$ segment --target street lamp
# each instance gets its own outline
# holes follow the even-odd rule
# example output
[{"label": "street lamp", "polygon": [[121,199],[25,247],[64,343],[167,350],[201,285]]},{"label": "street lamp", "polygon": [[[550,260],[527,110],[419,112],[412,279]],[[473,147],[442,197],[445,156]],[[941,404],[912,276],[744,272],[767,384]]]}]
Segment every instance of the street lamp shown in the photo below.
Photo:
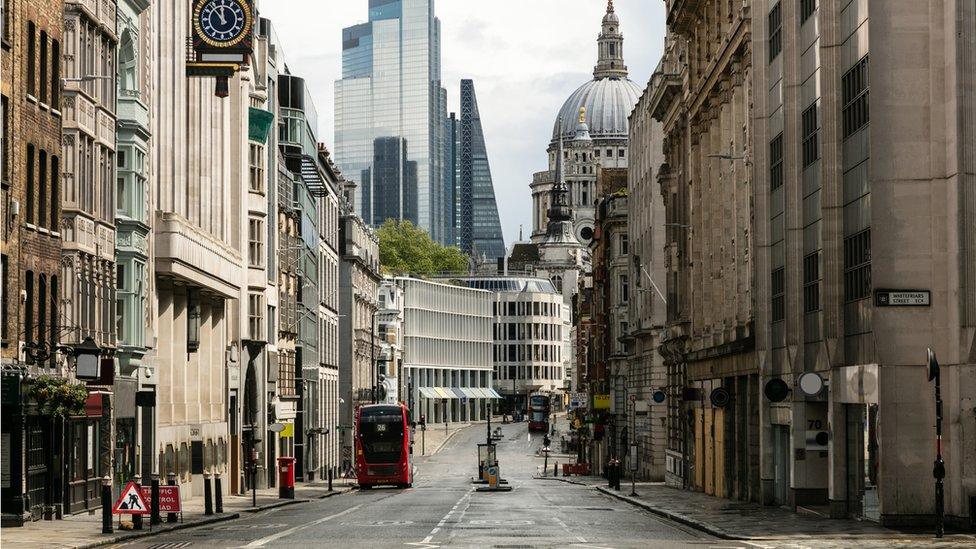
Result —
[{"label": "street lamp", "polygon": [[73,351],[76,357],[76,376],[80,379],[97,379],[99,376],[99,361],[101,350],[92,337],[88,336],[79,344],[74,346]]}]

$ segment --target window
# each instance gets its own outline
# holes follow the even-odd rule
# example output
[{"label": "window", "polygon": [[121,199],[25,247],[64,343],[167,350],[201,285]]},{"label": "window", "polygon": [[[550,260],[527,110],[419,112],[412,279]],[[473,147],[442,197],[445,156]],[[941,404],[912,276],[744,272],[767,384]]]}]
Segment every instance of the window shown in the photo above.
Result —
[{"label": "window", "polygon": [[33,144],[27,144],[26,173],[26,188],[25,193],[26,209],[25,222],[34,224],[35,210],[35,148]]},{"label": "window", "polygon": [[819,127],[817,102],[815,102],[802,113],[802,159],[804,168],[814,163],[819,157],[818,134]]},{"label": "window", "polygon": [[52,154],[51,159],[50,182],[50,223],[49,227],[52,232],[57,232],[59,229],[59,210],[60,206],[59,197],[59,182],[60,176],[59,167],[59,157]]},{"label": "window", "polygon": [[40,55],[38,60],[40,67],[40,75],[39,98],[42,103],[47,103],[48,95],[48,57],[47,34],[45,31],[41,31],[40,36]]},{"label": "window", "polygon": [[621,234],[619,238],[620,246],[620,255],[625,256],[629,254],[629,235],[625,234]]},{"label": "window", "polygon": [[29,343],[34,341],[34,332],[33,328],[34,316],[34,276],[33,271],[29,270],[25,272],[25,287],[24,332],[24,340]]},{"label": "window", "polygon": [[808,18],[812,16],[816,9],[816,0],[800,0],[800,20],[801,24],[805,22]]},{"label": "window", "polygon": [[0,282],[4,290],[1,294],[2,302],[0,302],[0,340],[5,347],[9,336],[8,311],[8,301],[10,290],[10,281],[8,277],[8,257],[5,253],[0,256]]},{"label": "window", "polygon": [[251,192],[260,193],[264,191],[265,167],[265,160],[264,147],[258,144],[249,144],[249,187]]},{"label": "window", "polygon": [[60,110],[60,88],[61,84],[60,79],[60,46],[58,40],[52,40],[51,47],[51,107],[56,110]]},{"label": "window", "polygon": [[10,37],[9,31],[10,25],[10,16],[9,14],[10,4],[9,0],[3,0],[2,8],[3,14],[2,25],[4,26],[0,30],[0,36],[5,43],[10,41]]},{"label": "window", "polygon": [[804,303],[804,312],[808,313],[816,311],[820,309],[820,271],[819,267],[820,259],[820,252],[818,251],[806,256],[803,261],[803,271],[804,287],[803,291]]},{"label": "window", "polygon": [[187,291],[187,349],[188,353],[195,352],[199,349],[200,341],[200,322],[201,312],[200,308],[199,297],[194,295],[191,291]]},{"label": "window", "polygon": [[39,228],[43,226],[47,223],[47,205],[49,197],[46,190],[48,181],[47,170],[47,152],[40,149],[39,154],[38,200],[37,204],[38,210],[38,216],[36,224]]},{"label": "window", "polygon": [[254,293],[248,295],[248,329],[249,339],[256,341],[264,341],[266,334],[264,326],[264,312],[265,308],[263,295]]},{"label": "window", "polygon": [[783,170],[783,146],[782,133],[779,133],[770,143],[770,189],[775,190],[782,186],[784,181]]},{"label": "window", "polygon": [[785,319],[785,269],[782,267],[773,270],[771,278],[772,300],[772,322],[777,322]]},{"label": "window", "polygon": [[870,228],[844,239],[844,275],[845,301],[854,301],[868,297],[871,291],[871,233]]},{"label": "window", "polygon": [[594,155],[596,158],[600,158],[601,154],[601,150],[599,149],[595,149],[594,151]]},{"label": "window", "polygon": [[28,22],[28,34],[27,39],[28,43],[27,52],[27,94],[31,96],[36,96],[36,25],[32,22]]},{"label": "window", "polygon": [[607,150],[606,148],[606,157],[608,158],[612,158],[613,156],[613,149],[608,148]]},{"label": "window", "polygon": [[264,263],[263,230],[263,220],[251,218],[249,222],[248,238],[249,242],[248,247],[248,256],[249,266],[254,267],[263,267]]},{"label": "window", "polygon": [[622,158],[625,157],[625,150],[627,149],[621,148],[618,151],[618,157]]},{"label": "window", "polygon": [[629,301],[629,277],[626,275],[620,275],[619,279],[620,281],[620,292],[621,302],[626,303]]},{"label": "window", "polygon": [[10,176],[8,144],[10,132],[10,123],[8,107],[8,101],[6,96],[2,96],[2,123],[2,135],[0,135],[0,149],[2,149],[2,173],[0,173],[0,182],[6,184],[10,184]]},{"label": "window", "polygon": [[869,89],[868,68],[868,56],[865,56],[854,65],[842,78],[842,113],[844,137],[847,138],[866,125],[869,121],[869,114],[868,93]]},{"label": "window", "polygon": [[778,1],[768,15],[768,22],[769,36],[768,40],[769,60],[770,63],[781,53],[782,43],[781,24],[782,26],[781,6]]}]

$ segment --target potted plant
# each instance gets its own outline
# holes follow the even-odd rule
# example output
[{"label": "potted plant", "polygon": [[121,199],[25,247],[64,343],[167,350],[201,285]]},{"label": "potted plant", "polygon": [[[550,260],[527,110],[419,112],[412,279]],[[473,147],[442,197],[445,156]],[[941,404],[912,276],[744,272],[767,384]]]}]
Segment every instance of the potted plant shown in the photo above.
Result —
[{"label": "potted plant", "polygon": [[39,414],[59,418],[83,415],[84,411],[84,406],[88,396],[86,385],[73,383],[66,379],[54,376],[44,375],[30,380],[26,387],[26,396],[35,403]]}]

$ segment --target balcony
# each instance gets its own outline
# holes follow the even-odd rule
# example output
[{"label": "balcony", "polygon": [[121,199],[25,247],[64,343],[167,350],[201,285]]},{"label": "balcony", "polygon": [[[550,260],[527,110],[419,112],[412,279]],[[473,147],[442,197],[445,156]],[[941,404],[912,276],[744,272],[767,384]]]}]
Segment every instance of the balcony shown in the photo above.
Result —
[{"label": "balcony", "polygon": [[155,253],[157,274],[184,280],[201,287],[211,290],[228,298],[236,298],[243,283],[244,273],[242,256],[233,249],[204,231],[194,226],[183,217],[171,212],[157,212],[155,225],[156,233],[156,246]]}]

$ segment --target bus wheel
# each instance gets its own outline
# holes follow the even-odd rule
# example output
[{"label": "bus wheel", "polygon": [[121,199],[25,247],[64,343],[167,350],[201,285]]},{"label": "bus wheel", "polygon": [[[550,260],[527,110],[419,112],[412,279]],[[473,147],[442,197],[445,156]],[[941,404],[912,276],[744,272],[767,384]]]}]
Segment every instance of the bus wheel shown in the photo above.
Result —
[{"label": "bus wheel", "polygon": [[368,490],[372,488],[372,485],[368,484],[360,484],[360,489],[363,490]]}]

